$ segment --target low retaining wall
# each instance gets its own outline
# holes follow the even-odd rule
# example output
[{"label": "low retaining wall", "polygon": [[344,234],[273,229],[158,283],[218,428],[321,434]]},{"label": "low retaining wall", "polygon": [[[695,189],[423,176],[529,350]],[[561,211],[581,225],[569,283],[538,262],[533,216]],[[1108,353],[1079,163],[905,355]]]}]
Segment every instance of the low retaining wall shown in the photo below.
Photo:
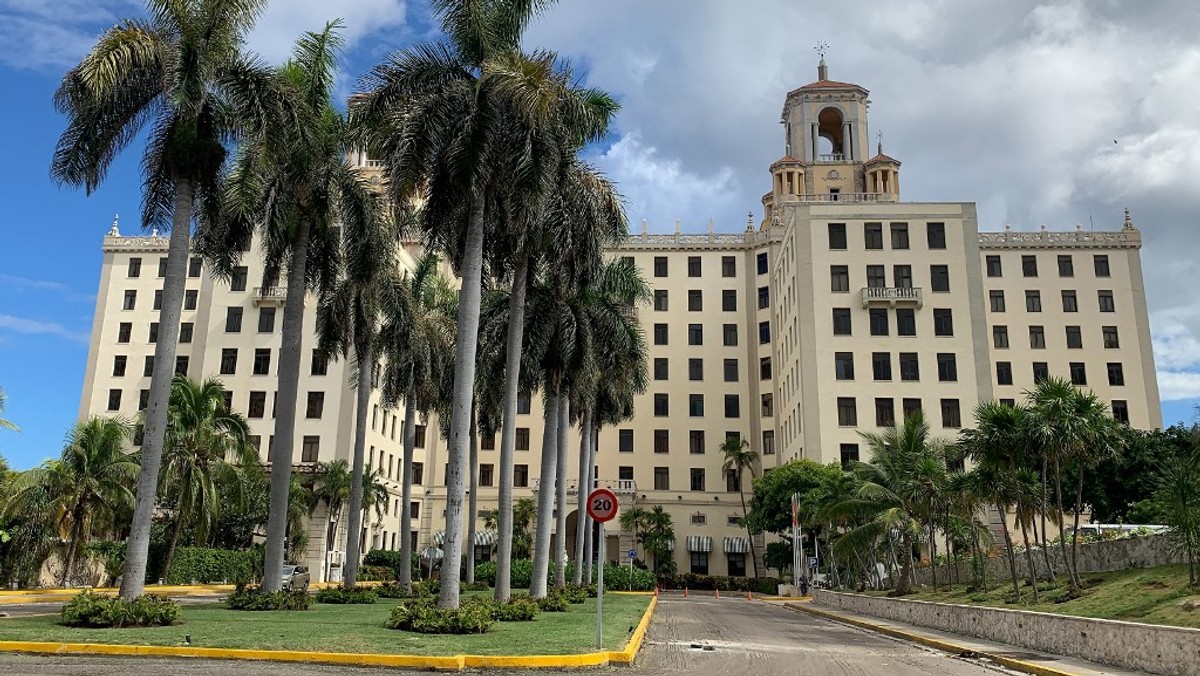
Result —
[{"label": "low retaining wall", "polygon": [[816,590],[813,601],[818,605],[854,612],[1061,655],[1077,657],[1105,664],[1171,676],[1200,676],[1200,630],[1109,620],[1082,618],[1037,612],[916,601]]}]

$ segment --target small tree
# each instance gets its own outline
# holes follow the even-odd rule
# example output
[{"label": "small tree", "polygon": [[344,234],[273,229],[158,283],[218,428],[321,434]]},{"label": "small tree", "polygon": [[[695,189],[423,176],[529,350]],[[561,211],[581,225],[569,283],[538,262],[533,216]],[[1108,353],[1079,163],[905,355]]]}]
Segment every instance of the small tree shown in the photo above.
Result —
[{"label": "small tree", "polygon": [[1200,571],[1197,566],[1200,561],[1200,451],[1194,450],[1189,456],[1178,456],[1169,460],[1162,470],[1154,496],[1164,520],[1171,528],[1168,535],[1175,547],[1184,552],[1188,560],[1189,585],[1200,586]]}]

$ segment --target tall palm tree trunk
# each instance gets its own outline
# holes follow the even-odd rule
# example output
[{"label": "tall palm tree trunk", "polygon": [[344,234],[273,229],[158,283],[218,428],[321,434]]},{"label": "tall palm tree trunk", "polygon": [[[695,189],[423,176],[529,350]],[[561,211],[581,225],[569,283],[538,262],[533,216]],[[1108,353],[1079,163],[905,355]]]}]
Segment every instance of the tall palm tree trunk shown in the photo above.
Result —
[{"label": "tall palm tree trunk", "polygon": [[282,587],[282,576],[284,563],[291,473],[294,454],[295,421],[297,404],[307,278],[306,269],[308,243],[311,224],[307,218],[300,218],[291,248],[282,329],[282,342],[279,365],[274,447],[271,452],[271,474],[270,503],[266,542],[264,581],[263,587],[268,591],[279,591]]},{"label": "tall palm tree trunk", "polygon": [[1078,561],[1079,526],[1083,500],[1084,478],[1084,469],[1082,465],[1078,469],[1078,475],[1074,507],[1073,530],[1071,538],[1071,549],[1070,553],[1071,563],[1071,567],[1076,579],[1076,584],[1082,588],[1082,579],[1079,572]]},{"label": "tall palm tree trunk", "polygon": [[932,504],[930,510],[931,516],[928,530],[929,534],[929,547],[932,585],[935,591],[938,589],[938,585],[937,574],[938,570],[935,522],[932,516]]},{"label": "tall palm tree trunk", "polygon": [[[585,504],[584,516],[585,522],[585,576],[587,584],[591,584],[593,579],[593,564],[595,560],[595,554],[593,550],[596,545],[597,530],[596,525],[587,513]],[[589,492],[595,487],[595,460],[598,447],[599,433],[599,426],[593,420],[589,434],[589,444],[587,488]]]},{"label": "tall palm tree trunk", "polygon": [[[181,534],[184,518],[184,511],[183,507],[184,497],[182,494],[176,505],[175,514],[176,517],[173,523],[172,531],[169,543],[160,572],[160,577],[167,580]],[[186,486],[190,485],[190,471],[186,471],[184,476],[181,481],[181,485]]]},{"label": "tall palm tree trunk", "polygon": [[458,608],[459,600],[465,483],[468,455],[469,430],[471,422],[482,286],[482,271],[485,207],[484,200],[477,187],[473,193],[465,240],[457,322],[456,355],[450,433],[447,458],[448,462],[446,515],[446,541],[438,606],[445,608]]},{"label": "tall palm tree trunk", "polygon": [[84,511],[81,506],[77,506],[74,510],[69,544],[64,555],[64,567],[61,587],[73,586],[74,579],[73,575],[84,530]]},{"label": "tall palm tree trunk", "polygon": [[1048,498],[1048,470],[1046,458],[1043,455],[1041,466],[1041,485],[1042,491],[1040,511],[1041,521],[1041,548],[1045,566],[1052,581],[1056,580],[1056,573],[1049,556],[1048,550],[1047,511],[1049,503]]},{"label": "tall palm tree trunk", "polygon": [[466,561],[465,582],[474,584],[475,580],[475,547],[478,495],[478,470],[479,466],[477,425],[473,406],[469,440],[469,462],[470,468],[466,541]]},{"label": "tall palm tree trunk", "polygon": [[583,576],[585,565],[588,520],[586,506],[587,495],[590,491],[590,457],[592,412],[589,406],[584,412],[580,422],[581,432],[579,455],[579,469],[578,473],[576,541],[575,546],[575,566],[572,578],[573,584],[577,586],[583,583]]},{"label": "tall palm tree trunk", "polygon": [[907,528],[907,526],[902,533],[901,540],[901,545],[906,555],[901,558],[900,569],[895,590],[897,595],[906,595],[911,593],[912,583],[913,564],[912,549],[912,537]]},{"label": "tall palm tree trunk", "polygon": [[153,518],[166,429],[170,391],[174,372],[188,262],[194,186],[189,179],[177,179],[175,186],[175,202],[159,318],[159,330],[155,348],[154,365],[146,414],[140,467],[135,503],[123,572],[120,597],[130,600],[143,595],[148,562],[150,534]]},{"label": "tall palm tree trunk", "polygon": [[1062,494],[1061,473],[1060,464],[1057,458],[1053,462],[1056,496],[1056,503],[1059,534],[1060,550],[1064,565],[1068,574],[1069,587],[1072,592],[1078,592],[1078,583],[1068,555],[1064,524],[1064,511]]},{"label": "tall palm tree trunk", "polygon": [[402,496],[400,529],[402,538],[401,549],[401,565],[398,574],[398,582],[408,593],[412,592],[412,558],[413,554],[411,501],[413,485],[413,465],[415,449],[415,434],[416,406],[414,400],[411,396],[405,399],[405,417],[403,425]]},{"label": "tall palm tree trunk", "polygon": [[752,568],[754,573],[754,577],[758,577],[758,572],[756,555],[753,540],[753,536],[746,521],[746,517],[748,513],[746,504],[741,471],[739,469],[737,476],[741,503],[743,512],[742,523],[747,532],[752,564]]},{"label": "tall palm tree trunk", "polygon": [[494,598],[498,601],[508,600],[511,594],[511,576],[513,537],[513,515],[514,453],[520,366],[522,350],[528,267],[528,260],[523,257],[518,261],[514,274],[509,306],[509,319],[506,350],[505,386],[502,415],[502,426],[499,465],[499,485],[497,526],[498,538]]},{"label": "tall palm tree trunk", "polygon": [[1019,601],[1020,597],[1018,573],[1017,572],[1014,548],[1010,530],[1007,523],[1006,510],[1006,506],[1001,504],[997,503],[995,507],[1000,516],[1002,531],[1005,542],[1007,555],[1009,562],[1012,585],[1015,599]]},{"label": "tall palm tree trunk", "polygon": [[1020,523],[1023,540],[1025,548],[1026,563],[1028,567],[1028,575],[1035,604],[1039,602],[1038,577],[1035,561],[1036,560],[1032,553],[1026,520],[1020,517]]},{"label": "tall palm tree trunk", "polygon": [[559,394],[555,391],[548,391],[545,397],[544,426],[540,473],[538,487],[538,499],[530,591],[530,595],[535,598],[544,598],[547,592],[547,580],[550,551],[550,536],[553,508],[555,497],[555,481],[557,458],[557,432],[559,421]]},{"label": "tall palm tree trunk", "polygon": [[559,411],[559,421],[556,446],[557,458],[555,493],[556,519],[556,530],[554,554],[555,587],[564,588],[567,582],[565,577],[567,556],[566,538],[567,534],[567,480],[570,422],[570,385],[565,385],[561,388]]},{"label": "tall palm tree trunk", "polygon": [[[352,467],[351,490],[349,501],[349,507],[346,558],[344,566],[344,586],[348,588],[355,586],[361,561],[363,508],[363,478],[365,467],[366,426],[371,390],[370,383],[374,360],[371,341],[364,340],[359,342],[356,348],[356,358],[359,370],[356,386],[355,433]],[[407,532],[403,533],[407,541]]]}]

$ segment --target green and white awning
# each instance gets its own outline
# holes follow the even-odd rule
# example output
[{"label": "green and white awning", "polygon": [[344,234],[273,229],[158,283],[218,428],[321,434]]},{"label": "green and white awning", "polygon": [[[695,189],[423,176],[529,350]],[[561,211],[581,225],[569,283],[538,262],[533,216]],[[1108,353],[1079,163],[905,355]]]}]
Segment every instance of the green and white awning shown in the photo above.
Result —
[{"label": "green and white awning", "polygon": [[729,554],[744,554],[749,552],[749,542],[748,538],[740,537],[726,537],[723,539],[724,553]]},{"label": "green and white awning", "polygon": [[474,535],[474,546],[491,546],[495,544],[496,538],[496,533],[492,531],[476,531]]},{"label": "green and white awning", "polygon": [[444,557],[444,553],[442,549],[434,547],[430,547],[423,550],[420,554],[420,558],[424,560],[439,560]]},{"label": "green and white awning", "polygon": [[712,538],[709,536],[687,536],[687,542],[688,552],[705,553],[711,552],[712,546]]},{"label": "green and white awning", "polygon": [[437,530],[433,532],[432,540],[434,545],[439,547],[444,544],[446,535],[444,530]]}]

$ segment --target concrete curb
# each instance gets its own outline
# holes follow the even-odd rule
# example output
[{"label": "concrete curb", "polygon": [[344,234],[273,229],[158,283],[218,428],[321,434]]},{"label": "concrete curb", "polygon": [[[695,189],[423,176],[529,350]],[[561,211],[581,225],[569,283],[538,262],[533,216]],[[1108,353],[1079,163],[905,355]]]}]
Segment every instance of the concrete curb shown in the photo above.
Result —
[{"label": "concrete curb", "polygon": [[[116,588],[79,588],[61,589],[20,590],[16,591],[0,591],[0,605],[17,605],[31,603],[67,602],[83,591],[91,591],[106,596],[116,596],[120,590]],[[232,584],[202,584],[200,585],[176,585],[146,586],[145,593],[177,597],[199,596],[233,592],[236,586]],[[311,583],[309,590],[317,590],[340,586],[340,582]],[[381,582],[375,581],[366,581],[358,584],[367,587],[377,586]]]},{"label": "concrete curb", "polygon": [[993,653],[983,652],[928,636],[907,632],[890,627],[842,615],[829,611],[816,609],[806,604],[788,603],[783,607],[796,611],[872,631],[949,653],[956,654],[970,652],[1013,670],[1037,676],[1078,676],[1074,673]]},{"label": "concrete curb", "polygon": [[431,656],[345,653],[209,648],[185,646],[166,646],[0,641],[0,652],[10,652],[58,655],[148,656],[314,663],[344,665],[394,667],[443,671],[461,671],[467,668],[573,668],[632,663],[638,655],[657,603],[657,596],[650,601],[641,620],[624,648],[619,651],[603,651],[566,655],[491,656],[479,655]]}]

